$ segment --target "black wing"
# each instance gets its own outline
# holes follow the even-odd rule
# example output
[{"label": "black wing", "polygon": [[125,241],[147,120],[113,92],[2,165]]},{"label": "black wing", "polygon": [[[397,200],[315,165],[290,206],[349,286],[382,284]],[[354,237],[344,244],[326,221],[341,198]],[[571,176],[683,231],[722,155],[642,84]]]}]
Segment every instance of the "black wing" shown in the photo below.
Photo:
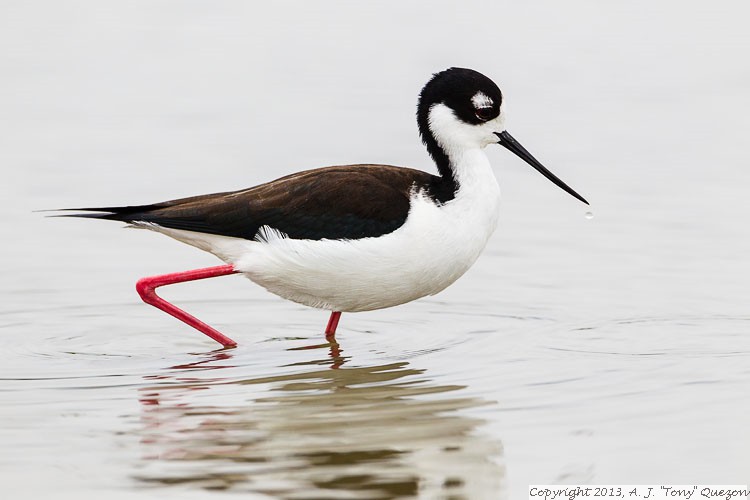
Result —
[{"label": "black wing", "polygon": [[260,227],[267,226],[282,232],[294,239],[355,239],[378,236],[392,232],[405,222],[410,208],[410,195],[415,187],[428,189],[440,182],[440,178],[418,170],[382,165],[350,165],[324,168],[296,173],[265,184],[239,191],[204,195],[139,206],[70,209],[94,213],[72,214],[67,216],[114,220],[126,222],[147,222],[170,228],[250,239],[254,239]]}]

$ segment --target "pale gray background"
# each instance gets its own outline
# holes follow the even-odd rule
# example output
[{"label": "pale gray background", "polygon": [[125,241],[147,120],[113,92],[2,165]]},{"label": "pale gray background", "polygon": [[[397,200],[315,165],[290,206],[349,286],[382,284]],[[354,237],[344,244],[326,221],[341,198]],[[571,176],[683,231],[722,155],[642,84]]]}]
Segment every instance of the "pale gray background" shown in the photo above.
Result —
[{"label": "pale gray background", "polygon": [[[384,448],[402,448],[406,457],[391,469],[370,466],[375,480],[399,471],[413,478],[425,499],[447,494],[446,477],[463,481],[457,492],[470,498],[523,497],[528,483],[745,483],[749,482],[750,300],[750,150],[750,39],[748,2],[445,2],[13,1],[0,1],[0,151],[3,243],[0,315],[2,362],[0,478],[16,492],[92,497],[130,493],[169,474],[195,477],[188,460],[169,462],[173,450],[203,450],[204,441],[176,441],[150,448],[142,395],[196,359],[223,366],[220,390],[212,371],[190,373],[203,391],[181,394],[163,419],[198,430],[179,409],[200,393],[203,410],[231,408],[244,428],[265,428],[264,446],[254,456],[293,454],[284,436],[319,436],[319,450],[341,440],[354,452],[371,448],[363,436],[379,436]],[[337,436],[322,419],[319,430],[269,429],[264,423],[310,418],[334,408],[330,388],[313,386],[314,404],[264,399],[287,386],[273,376],[327,380],[326,351],[287,351],[317,342],[327,315],[283,302],[239,278],[185,286],[170,293],[241,342],[229,361],[213,358],[211,342],[139,302],[131,286],[139,276],[212,265],[216,259],[157,235],[121,229],[114,223],[45,218],[33,209],[139,203],[250,186],[298,170],[331,164],[381,162],[434,170],[418,139],[414,117],[417,93],[430,74],[450,66],[472,67],[494,79],[505,92],[511,133],[554,172],[592,202],[593,219],[586,220],[584,207],[500,147],[488,148],[504,197],[501,225],[476,267],[444,294],[396,309],[343,317],[340,338],[347,359],[336,377],[355,377],[350,369],[388,366],[428,392],[456,391],[440,407],[417,407],[437,423],[426,441],[405,442],[393,433],[415,419],[412,403],[395,400],[405,419],[385,423],[378,403],[351,411],[366,424]],[[261,495],[277,484],[289,495],[310,490],[317,468],[308,466],[309,477],[282,460],[272,474],[262,468],[231,487]],[[465,469],[445,466],[444,409],[459,420]],[[157,499],[173,493],[208,496],[201,481],[149,490]],[[213,459],[195,465],[202,472],[226,473],[227,463]],[[345,465],[319,477],[346,477]],[[291,402],[300,412],[274,413]],[[264,400],[271,414],[255,412]]]}]

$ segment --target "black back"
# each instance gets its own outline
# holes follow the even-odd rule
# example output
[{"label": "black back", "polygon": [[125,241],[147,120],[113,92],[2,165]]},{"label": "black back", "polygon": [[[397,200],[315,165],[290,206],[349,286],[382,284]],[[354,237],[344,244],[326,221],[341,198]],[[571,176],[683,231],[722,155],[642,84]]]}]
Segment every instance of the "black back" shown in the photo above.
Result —
[{"label": "black back", "polygon": [[256,238],[259,228],[266,225],[296,239],[354,239],[380,236],[391,232],[405,223],[410,207],[410,196],[414,189],[428,190],[439,178],[418,170],[382,165],[351,165],[323,168],[296,173],[259,186],[239,191],[211,194],[156,203],[151,205],[70,209],[96,213],[74,214],[69,216],[158,224],[163,227],[250,239]]}]

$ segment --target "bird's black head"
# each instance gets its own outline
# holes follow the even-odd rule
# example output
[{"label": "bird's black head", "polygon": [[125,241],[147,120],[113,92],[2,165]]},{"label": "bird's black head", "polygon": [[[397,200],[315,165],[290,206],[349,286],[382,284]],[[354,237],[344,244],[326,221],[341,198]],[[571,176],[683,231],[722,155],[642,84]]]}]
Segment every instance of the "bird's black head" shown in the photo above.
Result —
[{"label": "bird's black head", "polygon": [[588,202],[543,166],[506,131],[502,92],[494,82],[477,71],[463,68],[450,68],[434,75],[421,91],[417,111],[417,118],[420,134],[430,154],[436,163],[442,179],[443,191],[458,190],[458,182],[451,163],[451,156],[458,158],[465,151],[484,147],[490,144],[500,144],[507,148],[564,190],[584,203]]},{"label": "bird's black head", "polygon": [[434,159],[441,174],[445,179],[453,176],[448,155],[452,147],[483,147],[498,140],[494,133],[505,130],[502,124],[502,93],[494,82],[477,71],[463,68],[450,68],[434,75],[421,91],[418,104],[417,118],[420,135],[430,154]]},{"label": "bird's black head", "polygon": [[494,82],[479,72],[470,69],[460,68],[450,68],[441,72],[434,74],[430,81],[424,86],[420,94],[417,113],[420,132],[423,138],[429,133],[429,111],[432,106],[438,104],[443,104],[452,110],[456,117],[468,124],[478,125],[499,117],[502,100],[502,93]]}]

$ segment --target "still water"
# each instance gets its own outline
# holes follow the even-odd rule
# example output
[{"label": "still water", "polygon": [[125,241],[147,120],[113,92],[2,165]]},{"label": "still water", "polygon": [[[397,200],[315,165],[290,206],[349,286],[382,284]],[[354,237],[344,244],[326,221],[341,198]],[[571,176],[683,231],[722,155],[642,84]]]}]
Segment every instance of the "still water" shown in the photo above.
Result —
[{"label": "still water", "polygon": [[[750,68],[744,62],[750,50],[744,3],[710,11],[699,4],[635,2],[619,6],[582,2],[517,6],[442,2],[369,5],[291,2],[264,7],[242,2],[136,2],[114,6],[92,1],[60,2],[5,2],[0,9],[0,152],[3,235],[0,299],[0,476],[4,498],[192,498],[221,497],[311,499],[407,498],[524,499],[528,484],[747,483],[750,479],[750,257],[750,155],[745,143],[750,124]],[[304,168],[369,161],[432,169],[417,137],[413,114],[417,92],[431,72],[453,65],[472,66],[496,80],[507,95],[510,132],[560,177],[592,202],[591,213],[499,147],[488,151],[505,196],[500,227],[474,269],[444,293],[390,310],[342,315],[337,345],[325,344],[322,333],[328,314],[283,302],[238,275],[166,288],[162,294],[240,342],[236,349],[220,350],[210,340],[139,301],[132,284],[141,276],[214,265],[214,258],[150,232],[123,230],[115,223],[47,218],[33,210],[73,206],[139,203],[246,187]]]}]

